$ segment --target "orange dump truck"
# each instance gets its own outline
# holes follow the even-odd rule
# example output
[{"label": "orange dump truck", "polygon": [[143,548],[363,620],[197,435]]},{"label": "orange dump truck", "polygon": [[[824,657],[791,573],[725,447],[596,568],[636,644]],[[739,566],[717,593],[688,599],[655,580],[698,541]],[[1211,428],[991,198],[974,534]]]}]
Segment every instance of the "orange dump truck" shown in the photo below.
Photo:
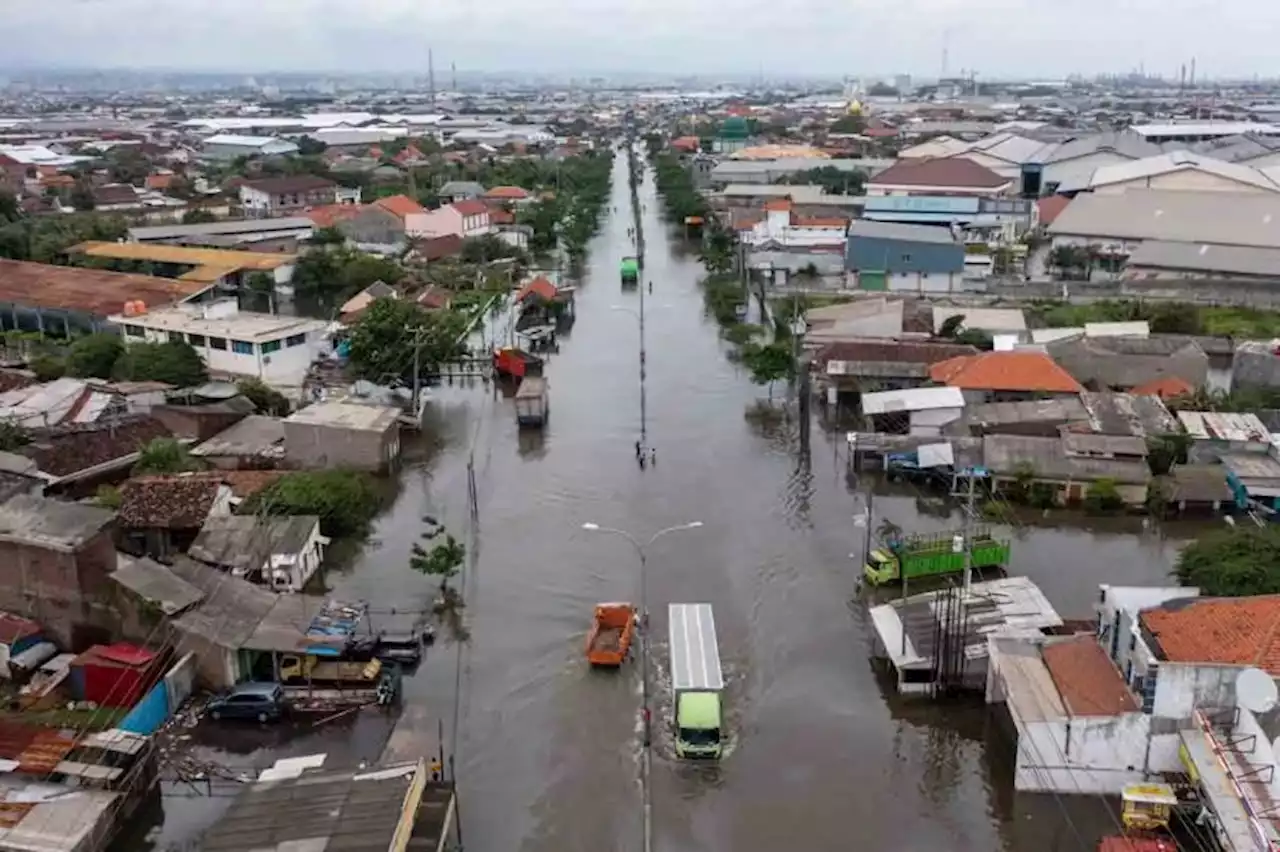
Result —
[{"label": "orange dump truck", "polygon": [[594,666],[604,666],[617,667],[626,659],[632,640],[635,628],[635,608],[629,603],[601,603],[596,606],[593,624],[587,639],[586,654],[588,661]]}]

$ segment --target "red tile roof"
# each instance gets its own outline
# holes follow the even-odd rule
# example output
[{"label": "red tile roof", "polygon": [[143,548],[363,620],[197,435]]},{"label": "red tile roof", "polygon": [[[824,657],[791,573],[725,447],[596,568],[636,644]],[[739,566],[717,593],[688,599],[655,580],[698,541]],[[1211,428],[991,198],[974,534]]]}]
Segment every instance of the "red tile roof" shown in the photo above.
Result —
[{"label": "red tile roof", "polygon": [[508,225],[515,224],[515,215],[509,211],[500,209],[490,210],[490,223],[494,225]]},{"label": "red tile roof", "polygon": [[828,228],[843,228],[847,227],[849,223],[849,219],[842,217],[812,217],[800,216],[793,213],[791,219],[791,224],[797,227]]},{"label": "red tile roof", "polygon": [[435,286],[430,286],[417,297],[416,301],[425,308],[429,310],[439,310],[447,308],[451,302],[452,294],[448,291]]},{"label": "red tile roof", "polygon": [[374,206],[393,214],[402,220],[409,215],[415,214],[426,213],[426,209],[414,199],[402,194],[381,198],[373,202]]},{"label": "red tile roof", "polygon": [[784,212],[792,210],[792,203],[790,199],[782,198],[777,199],[772,199],[766,202],[763,209],[768,212]]},{"label": "red tile roof", "polygon": [[1004,177],[972,160],[961,157],[946,158],[911,158],[898,160],[895,164],[868,181],[869,185],[926,186],[931,187],[996,189],[1012,183],[1012,179]]},{"label": "red tile roof", "polygon": [[463,216],[472,216],[488,212],[488,207],[484,202],[478,199],[468,199],[466,200],[454,202],[452,206]]},{"label": "red tile roof", "polygon": [[1132,388],[1129,392],[1135,395],[1154,395],[1166,400],[1193,393],[1194,389],[1193,385],[1181,377],[1175,376],[1164,376]]},{"label": "red tile roof", "polygon": [[130,528],[159,528],[181,530],[198,529],[206,521],[219,493],[220,483],[219,479],[198,475],[140,477],[126,481],[120,488],[120,504],[118,515],[121,525]]},{"label": "red tile roof", "polygon": [[492,199],[511,200],[522,200],[529,197],[529,192],[521,187],[515,186],[498,186],[490,189],[485,192],[484,197]]},{"label": "red tile roof", "polygon": [[1154,637],[1165,660],[1177,662],[1255,666],[1280,677],[1280,595],[1239,598],[1215,598],[1194,600],[1143,611],[1140,616],[1141,623]]},{"label": "red tile roof", "polygon": [[1072,199],[1066,196],[1055,195],[1040,199],[1037,203],[1038,220],[1041,225],[1050,225],[1062,212],[1068,206]]},{"label": "red tile roof", "polygon": [[292,175],[286,176],[247,180],[242,185],[273,196],[277,195],[307,192],[332,188],[336,188],[337,184],[333,181],[316,175]]},{"label": "red tile roof", "polygon": [[957,388],[972,390],[1078,393],[1085,390],[1075,379],[1047,355],[1037,352],[988,352],[975,355],[956,357],[933,365],[930,370],[932,380]]},{"label": "red tile roof", "polygon": [[309,209],[301,215],[312,220],[317,227],[324,228],[332,227],[341,222],[353,219],[361,212],[362,207],[358,205],[344,204],[334,204]]},{"label": "red tile roof", "polygon": [[522,285],[516,296],[516,303],[522,302],[531,295],[535,295],[544,300],[549,301],[555,298],[558,292],[557,288],[545,277],[540,276]]},{"label": "red tile roof", "polygon": [[1047,645],[1042,649],[1042,657],[1069,714],[1079,716],[1111,716],[1137,711],[1140,706],[1126,685],[1115,665],[1108,657],[1093,635],[1088,634]]},{"label": "red tile roof", "polygon": [[690,153],[696,153],[700,148],[700,141],[698,137],[694,136],[684,136],[671,141],[670,146],[674,149]]},{"label": "red tile roof", "polygon": [[814,356],[814,363],[824,370],[830,361],[879,362],[918,364],[933,364],[978,353],[977,349],[969,345],[931,342],[903,342],[887,340],[867,340],[863,341],[836,341],[820,348]]},{"label": "red tile roof", "polygon": [[450,234],[437,237],[421,238],[415,241],[414,246],[415,253],[424,260],[429,261],[438,260],[460,254],[463,246],[462,237],[456,234]]}]

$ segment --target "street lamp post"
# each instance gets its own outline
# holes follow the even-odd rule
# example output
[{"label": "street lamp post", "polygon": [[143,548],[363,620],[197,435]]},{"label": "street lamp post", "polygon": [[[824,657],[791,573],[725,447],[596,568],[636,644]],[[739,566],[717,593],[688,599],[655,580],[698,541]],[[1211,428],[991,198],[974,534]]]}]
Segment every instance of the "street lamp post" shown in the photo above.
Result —
[{"label": "street lamp post", "polygon": [[658,531],[643,542],[624,530],[607,527],[588,522],[581,525],[583,530],[614,535],[624,538],[632,545],[640,561],[641,656],[642,670],[642,708],[643,730],[642,788],[643,804],[643,850],[647,852],[651,849],[651,815],[652,807],[649,783],[651,760],[651,715],[649,685],[649,615],[647,601],[647,550],[659,539],[671,533],[703,527],[701,520],[668,527]]},{"label": "street lamp post", "polygon": [[[647,430],[646,353],[645,318],[643,306],[643,296],[641,296],[641,307],[638,311],[629,307],[621,305],[611,305],[612,310],[623,311],[637,317],[639,330],[639,368],[640,390],[640,415],[641,441],[642,447],[647,444]],[[641,292],[643,293],[643,282],[641,282]]]}]

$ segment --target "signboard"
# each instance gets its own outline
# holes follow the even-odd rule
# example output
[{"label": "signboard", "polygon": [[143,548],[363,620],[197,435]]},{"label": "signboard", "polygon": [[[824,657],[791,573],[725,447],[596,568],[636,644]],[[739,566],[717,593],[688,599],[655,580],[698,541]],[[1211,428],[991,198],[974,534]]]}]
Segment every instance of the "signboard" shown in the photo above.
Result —
[{"label": "signboard", "polygon": [[1179,759],[1192,783],[1199,783],[1200,777],[1197,769],[1184,743],[1180,743],[1178,750]]}]

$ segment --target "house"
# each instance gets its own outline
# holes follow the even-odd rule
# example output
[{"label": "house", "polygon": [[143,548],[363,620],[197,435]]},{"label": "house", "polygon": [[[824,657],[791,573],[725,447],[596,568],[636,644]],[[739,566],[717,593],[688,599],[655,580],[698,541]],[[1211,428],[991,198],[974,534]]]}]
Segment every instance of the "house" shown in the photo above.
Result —
[{"label": "house", "polygon": [[443,236],[418,238],[413,240],[412,256],[424,262],[430,262],[460,255],[463,248],[463,237],[458,234],[448,234]]},{"label": "house", "polygon": [[284,420],[286,457],[292,462],[305,467],[327,468],[342,467],[366,470],[382,470],[395,463],[400,453],[398,412],[395,408],[342,401],[326,401],[307,406]]},{"label": "house", "polygon": [[929,437],[941,436],[945,426],[961,418],[965,404],[963,393],[959,389],[947,387],[933,387],[863,393],[860,401],[863,414],[870,420],[873,432]]},{"label": "house", "polygon": [[963,390],[968,401],[976,403],[1034,398],[1038,395],[1076,395],[1085,388],[1046,354],[1030,351],[981,352],[976,355],[958,357],[932,365],[930,369],[930,377],[934,382]]},{"label": "house", "polygon": [[85,424],[71,423],[40,431],[32,443],[23,448],[23,453],[38,465],[38,475],[46,484],[46,490],[55,493],[79,493],[82,489],[91,494],[98,483],[106,481],[135,463],[142,448],[155,439],[171,437],[171,431],[155,417],[143,415],[126,415],[106,421]]},{"label": "house", "polygon": [[180,475],[136,477],[125,482],[120,489],[120,503],[117,522],[127,551],[166,561],[172,554],[185,552],[209,518],[231,513],[232,490],[218,478],[201,474],[178,474]]},{"label": "house", "polygon": [[1031,229],[1035,222],[1036,207],[1032,201],[1020,198],[934,195],[887,195],[867,197],[863,211],[863,218],[873,221],[958,228],[973,239],[1003,239],[1013,241]]},{"label": "house", "polygon": [[956,356],[977,353],[974,347],[951,344],[881,340],[847,340],[825,344],[814,353],[811,364],[817,373],[815,384],[823,394],[826,404],[837,406],[836,415],[841,409],[853,407],[857,395],[867,391],[917,388],[928,381],[930,365]]},{"label": "house", "polygon": [[865,338],[900,338],[903,334],[905,301],[898,299],[881,298],[863,299],[808,309],[804,314],[805,329],[803,342],[806,348],[820,348],[828,343]]},{"label": "house", "polygon": [[489,189],[483,194],[482,199],[492,205],[505,207],[518,206],[530,203],[533,199],[528,190],[518,186],[497,186]]},{"label": "house", "polygon": [[967,434],[979,437],[991,434],[1005,434],[1059,438],[1065,426],[1089,423],[1089,416],[1084,404],[1079,397],[1059,396],[1048,399],[1036,399],[987,403],[967,406],[963,417],[948,430],[954,434]]},{"label": "house", "polygon": [[1244,193],[1280,193],[1280,185],[1264,172],[1247,165],[1225,162],[1205,155],[1179,150],[1137,160],[1099,167],[1086,177],[1063,183],[1058,188],[1059,195],[1089,192],[1097,194],[1117,194],[1136,188],[1153,190]]},{"label": "house", "polygon": [[467,181],[448,181],[440,187],[436,195],[450,203],[469,200],[478,199],[485,194],[485,188],[479,183]]},{"label": "house", "polygon": [[233,161],[240,158],[259,158],[294,155],[298,153],[298,147],[295,143],[274,137],[253,136],[233,134],[217,134],[204,139],[201,148],[201,155],[204,159],[222,161]]},{"label": "house", "polygon": [[420,215],[412,216],[406,224],[406,232],[412,237],[440,237],[452,235],[465,239],[483,236],[492,232],[489,207],[481,200],[473,199],[452,203]]},{"label": "house", "polygon": [[159,307],[193,298],[208,290],[210,285],[204,282],[111,272],[103,270],[0,259],[0,310],[14,319],[20,328],[45,329],[59,333],[106,330],[110,316],[120,313],[127,302],[139,301],[149,306]]},{"label": "house", "polygon": [[134,209],[139,206],[139,196],[137,190],[130,184],[106,184],[93,188],[92,193],[94,204],[94,210],[102,212],[115,212]]},{"label": "house", "polygon": [[1196,342],[1178,337],[1143,338],[1139,337],[1082,337],[1054,341],[1045,345],[1045,352],[1083,385],[1095,390],[1136,391],[1144,386],[1152,386],[1164,379],[1179,379],[1192,388],[1203,387],[1208,380],[1209,358]]},{"label": "house", "polygon": [[263,517],[234,515],[210,516],[188,551],[191,557],[212,566],[231,571],[234,576],[242,577],[278,592],[300,592],[322,564],[328,539],[320,534],[320,518],[314,516]]},{"label": "house", "polygon": [[851,285],[863,290],[903,292],[948,292],[961,287],[964,267],[965,248],[948,229],[919,225],[906,225],[856,220],[848,227],[845,259]]},{"label": "house", "polygon": [[[291,294],[290,284],[297,256],[292,254],[188,247],[158,243],[137,243],[90,241],[74,245],[67,253],[101,259],[147,263],[182,273],[177,280],[194,288],[198,285],[200,294],[214,288],[236,290],[246,285],[249,277],[261,273],[271,279],[276,291],[282,294]],[[161,306],[171,301],[144,304],[146,308]]]},{"label": "house", "polygon": [[330,348],[327,322],[291,316],[240,311],[234,298],[215,301],[112,317],[120,327],[125,344],[182,340],[193,346],[213,373],[254,377],[272,385],[299,388],[312,363]]},{"label": "house", "polygon": [[339,309],[338,315],[339,321],[345,324],[350,324],[356,320],[378,299],[400,299],[399,291],[382,281],[376,281],[347,300]]},{"label": "house", "polygon": [[1016,194],[1017,180],[1011,177],[1002,176],[989,168],[962,156],[920,159],[899,159],[894,165],[871,178],[865,185],[867,197],[893,195],[971,196],[992,197]]},{"label": "house", "polygon": [[[129,228],[127,240],[136,243],[167,243],[179,245],[208,245],[212,248],[245,245],[251,246],[257,251],[262,251],[267,243],[289,253],[294,252],[297,242],[311,239],[317,226],[311,219],[304,217],[284,217],[272,219],[227,220],[214,222]],[[218,246],[211,245],[216,241]]]},{"label": "house", "polygon": [[109,602],[109,576],[115,567],[115,549],[112,537],[115,514],[107,509],[20,494],[0,505],[0,559],[7,568],[0,576],[0,609],[38,622],[61,647],[84,647],[84,637],[112,627],[114,619]]},{"label": "house", "polygon": [[1223,456],[1230,454],[1266,455],[1271,452],[1272,445],[1269,430],[1256,414],[1248,413],[1231,413],[1180,411],[1176,415],[1184,432],[1191,437],[1192,442],[1188,452],[1189,461],[1196,463],[1212,463],[1220,461]]},{"label": "house", "polygon": [[1059,186],[1074,184],[1087,179],[1100,168],[1127,163],[1161,154],[1162,150],[1159,145],[1146,140],[1138,134],[1126,131],[1109,131],[1083,136],[1048,146],[1036,155],[1034,161],[1024,164],[1024,188],[1033,196],[1058,192]]},{"label": "house", "polygon": [[454,297],[454,292],[431,284],[419,294],[414,300],[428,311],[447,310],[450,306]]},{"label": "house", "polygon": [[308,208],[337,203],[337,184],[327,178],[311,175],[296,175],[245,181],[239,186],[240,203],[246,215],[259,218],[295,214]]},{"label": "house", "polygon": [[90,702],[100,707],[131,708],[163,677],[166,658],[164,654],[126,642],[94,645],[72,659],[67,680],[70,696],[77,701]]},{"label": "house", "polygon": [[1016,791],[1113,795],[1126,784],[1146,781],[1151,719],[1111,659],[1091,633],[1072,636],[1010,636],[991,639],[986,690],[987,703],[1003,705],[1015,736],[1014,787]]},{"label": "house", "polygon": [[1100,481],[1110,482],[1125,505],[1140,506],[1146,502],[1151,475],[1146,459],[1148,446],[1141,438],[1065,432],[1059,437],[1042,437],[1022,435],[990,434],[982,438],[983,461],[997,491],[1026,483],[1046,489],[1056,505],[1070,505],[1085,500],[1092,485]]},{"label": "house", "polygon": [[799,216],[795,211],[793,203],[788,199],[774,199],[765,203],[765,217],[749,230],[740,234],[740,239],[751,248],[765,249],[772,248],[787,250],[828,250],[843,254],[845,244],[845,233],[850,221],[844,216],[814,217]]},{"label": "house", "polygon": [[1061,212],[1047,230],[1054,247],[1073,246],[1101,248],[1126,257],[1146,241],[1189,243],[1212,246],[1245,246],[1271,249],[1280,247],[1280,197],[1273,193],[1171,191],[1150,189],[1131,189],[1119,194],[1080,194]]}]

